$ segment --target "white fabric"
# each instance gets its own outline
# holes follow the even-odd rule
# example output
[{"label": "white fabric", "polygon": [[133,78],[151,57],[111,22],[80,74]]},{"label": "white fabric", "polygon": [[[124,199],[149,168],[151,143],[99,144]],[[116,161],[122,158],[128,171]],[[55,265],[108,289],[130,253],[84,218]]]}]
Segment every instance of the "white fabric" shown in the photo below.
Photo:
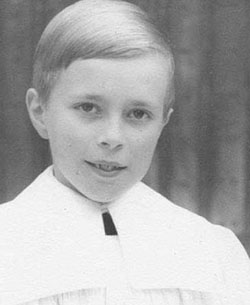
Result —
[{"label": "white fabric", "polygon": [[21,304],[38,305],[150,305],[250,305],[250,264],[246,252],[231,231],[211,224],[204,219],[175,205],[142,183],[136,185],[120,199],[107,206],[112,216],[118,232],[118,236],[106,236],[104,232],[100,206],[61,184],[54,178],[51,166],[43,173],[13,201],[0,206],[0,305],[17,305]]}]

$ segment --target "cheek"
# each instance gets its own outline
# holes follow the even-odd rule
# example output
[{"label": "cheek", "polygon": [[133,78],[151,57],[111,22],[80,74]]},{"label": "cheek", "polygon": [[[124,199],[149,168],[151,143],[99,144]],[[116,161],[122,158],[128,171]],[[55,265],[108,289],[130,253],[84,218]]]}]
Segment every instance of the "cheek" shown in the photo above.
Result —
[{"label": "cheek", "polygon": [[50,124],[48,124],[48,133],[50,142],[55,146],[60,147],[64,147],[66,148],[75,145],[74,143],[77,143],[77,138],[80,138],[80,135],[79,128],[74,127],[74,125],[69,121],[62,116],[57,116],[57,117],[50,119]]},{"label": "cheek", "polygon": [[62,124],[55,124],[51,126],[50,127],[48,131],[50,145],[52,154],[54,158],[60,159],[64,159],[66,156],[71,154],[73,156],[77,151],[77,143],[80,142],[76,140],[76,136],[69,126],[66,126]]},{"label": "cheek", "polygon": [[64,160],[70,155],[72,150],[73,144],[71,140],[65,136],[60,135],[60,137],[58,137],[54,134],[49,139],[51,151],[54,162],[58,162]]},{"label": "cheek", "polygon": [[139,161],[142,162],[146,160],[151,159],[155,149],[160,133],[158,132],[147,132],[149,133],[144,133],[140,134],[140,136],[135,137],[133,143],[133,151]]}]

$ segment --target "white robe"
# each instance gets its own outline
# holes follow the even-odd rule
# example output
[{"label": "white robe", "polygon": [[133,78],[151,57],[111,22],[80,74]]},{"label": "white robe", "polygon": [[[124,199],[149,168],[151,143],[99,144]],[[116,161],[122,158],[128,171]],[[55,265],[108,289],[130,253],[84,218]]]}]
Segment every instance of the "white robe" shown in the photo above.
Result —
[{"label": "white robe", "polygon": [[105,236],[100,206],[58,182],[53,175],[52,167],[49,167],[28,187],[14,200],[0,206],[0,305],[17,305],[21,304],[42,305],[177,305],[250,305],[250,261],[244,249],[231,231],[220,226],[213,225],[203,218],[175,205],[142,183],[138,183],[118,200],[107,205],[118,232],[118,236]]}]

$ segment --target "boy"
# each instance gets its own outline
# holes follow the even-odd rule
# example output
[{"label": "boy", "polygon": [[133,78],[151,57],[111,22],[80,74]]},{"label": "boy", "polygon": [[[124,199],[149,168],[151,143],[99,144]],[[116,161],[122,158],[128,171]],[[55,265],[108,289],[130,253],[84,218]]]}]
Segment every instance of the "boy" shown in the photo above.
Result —
[{"label": "boy", "polygon": [[[65,9],[50,22],[40,39],[35,55],[33,87],[28,90],[26,100],[31,121],[41,137],[49,140],[53,164],[14,200],[1,206],[0,227],[1,232],[0,245],[0,304],[16,305],[21,304],[75,304],[174,304],[249,304],[250,272],[249,260],[242,247],[230,231],[211,224],[202,218],[176,206],[140,182],[148,170],[158,139],[172,112],[174,66],[171,52],[158,31],[153,27],[145,13],[135,6],[122,1],[106,0],[82,0]],[[107,219],[111,222],[109,227],[102,221]]]}]

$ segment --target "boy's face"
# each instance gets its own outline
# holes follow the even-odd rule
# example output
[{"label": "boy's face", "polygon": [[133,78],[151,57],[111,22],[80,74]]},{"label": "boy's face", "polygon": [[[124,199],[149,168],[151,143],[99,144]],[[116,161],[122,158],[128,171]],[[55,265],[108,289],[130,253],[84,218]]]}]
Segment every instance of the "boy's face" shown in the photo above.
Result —
[{"label": "boy's face", "polygon": [[169,80],[168,66],[164,58],[153,54],[133,59],[94,59],[74,61],[67,69],[62,72],[50,96],[47,107],[43,109],[44,124],[51,147],[55,175],[60,182],[78,191],[90,199],[100,202],[108,202],[117,198],[144,177],[150,165],[153,154],[164,124],[163,117],[164,100]]}]

